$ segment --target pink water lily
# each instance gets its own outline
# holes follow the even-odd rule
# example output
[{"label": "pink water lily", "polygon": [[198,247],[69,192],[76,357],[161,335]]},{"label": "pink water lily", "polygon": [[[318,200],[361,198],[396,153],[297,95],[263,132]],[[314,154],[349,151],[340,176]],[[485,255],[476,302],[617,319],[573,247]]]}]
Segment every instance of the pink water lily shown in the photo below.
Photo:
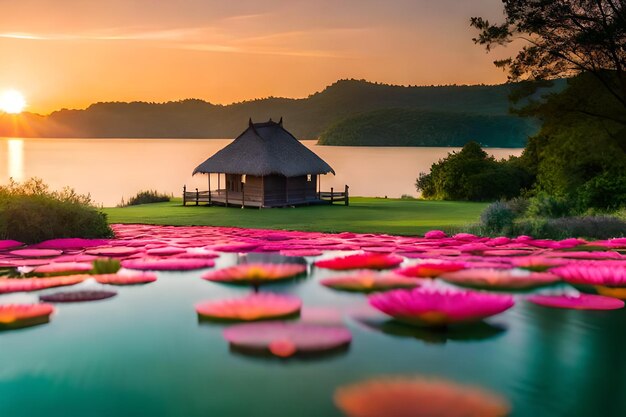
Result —
[{"label": "pink water lily", "polygon": [[582,294],[576,295],[560,295],[556,296],[548,295],[534,295],[527,298],[527,300],[535,304],[547,307],[568,309],[587,310],[611,310],[624,308],[625,302],[615,298],[598,295]]},{"label": "pink water lily", "polygon": [[18,248],[24,246],[24,243],[18,241],[12,240],[0,240],[0,251],[1,251]]},{"label": "pink water lily", "polygon": [[58,239],[47,240],[32,246],[30,248],[49,249],[73,250],[89,248],[107,245],[110,241],[103,239],[93,239],[71,238],[62,238]]},{"label": "pink water lily", "polygon": [[344,326],[332,326],[297,323],[270,322],[266,323],[240,324],[227,328],[224,332],[224,337],[234,348],[244,352],[257,353],[265,353],[284,358],[300,354],[305,355],[319,354],[347,347],[352,339],[350,332]]},{"label": "pink water lily", "polygon": [[320,281],[322,285],[338,290],[360,292],[372,292],[385,291],[393,289],[406,288],[414,288],[422,284],[419,280],[393,274],[378,275],[369,271],[365,271],[360,273],[352,275],[327,278]]},{"label": "pink water lily", "polygon": [[0,330],[12,329],[31,326],[45,323],[49,321],[49,316],[54,312],[54,308],[51,304],[6,304],[0,305]]},{"label": "pink water lily", "polygon": [[322,251],[315,249],[285,249],[280,251],[280,255],[291,257],[314,257],[322,255],[323,253]]},{"label": "pink water lily", "polygon": [[510,405],[501,397],[476,387],[460,385],[449,381],[416,377],[404,377],[391,376],[376,378],[337,389],[334,396],[335,404],[349,417],[506,417],[510,411]]},{"label": "pink water lily", "polygon": [[54,257],[62,254],[63,252],[61,250],[47,249],[20,249],[9,252],[11,255],[23,257],[28,258],[45,258]]},{"label": "pink water lily", "polygon": [[551,272],[561,277],[567,282],[573,285],[578,286],[585,291],[592,290],[602,295],[626,300],[626,265],[622,262],[605,261],[603,262],[591,262],[567,265],[551,269]]},{"label": "pink water lily", "polygon": [[447,234],[444,232],[440,230],[432,230],[426,233],[425,233],[424,237],[427,239],[442,239],[447,237]]},{"label": "pink water lily", "polygon": [[215,262],[211,259],[195,258],[140,258],[136,259],[126,259],[121,262],[122,267],[129,269],[144,270],[167,271],[184,271],[189,270],[209,268],[214,266]]},{"label": "pink water lily", "polygon": [[238,284],[251,284],[255,285],[284,280],[291,279],[303,274],[306,272],[306,265],[300,264],[282,264],[260,263],[251,263],[247,264],[242,264],[205,273],[202,278],[209,281]]},{"label": "pink water lily", "polygon": [[270,293],[260,293],[247,296],[243,298],[213,301],[206,301],[196,305],[195,309],[199,316],[206,319],[226,321],[254,321],[284,318],[298,314],[300,311],[302,304],[299,298],[291,296],[287,296]]},{"label": "pink water lily", "polygon": [[119,273],[115,274],[101,274],[93,276],[98,283],[112,285],[136,285],[145,284],[153,282],[157,280],[156,274],[149,272],[141,272],[143,273],[123,274]]},{"label": "pink water lily", "polygon": [[444,273],[458,271],[463,269],[467,266],[465,263],[455,262],[424,262],[419,264],[409,266],[395,271],[397,273],[408,277],[423,278],[434,278]]},{"label": "pink water lily", "polygon": [[110,257],[123,257],[128,256],[139,253],[141,249],[135,247],[117,246],[112,247],[107,247],[93,248],[86,251],[87,254]]},{"label": "pink water lily", "polygon": [[63,286],[74,285],[79,283],[91,277],[88,275],[71,275],[67,276],[63,276],[46,278],[5,279],[0,279],[0,293],[25,292],[35,291],[48,288]]},{"label": "pink water lily", "polygon": [[169,247],[161,247],[147,250],[146,253],[150,256],[168,256],[184,254],[188,251],[184,248],[174,247]]},{"label": "pink water lily", "polygon": [[505,311],[515,304],[512,296],[468,291],[461,291],[437,288],[419,288],[412,290],[397,290],[373,295],[369,297],[369,302],[373,307],[398,320],[410,324],[422,326],[443,326],[460,323],[475,322]]},{"label": "pink water lily", "polygon": [[363,254],[348,255],[348,256],[322,260],[315,262],[315,266],[322,268],[337,270],[366,269],[375,269],[380,270],[393,268],[402,263],[403,258],[395,255],[382,254],[376,253],[361,253]]},{"label": "pink water lily", "polygon": [[509,290],[524,290],[554,284],[560,281],[560,277],[551,273],[541,272],[533,272],[521,270],[509,269],[466,269],[466,270],[443,274],[439,277],[447,282],[462,286],[490,289]]}]

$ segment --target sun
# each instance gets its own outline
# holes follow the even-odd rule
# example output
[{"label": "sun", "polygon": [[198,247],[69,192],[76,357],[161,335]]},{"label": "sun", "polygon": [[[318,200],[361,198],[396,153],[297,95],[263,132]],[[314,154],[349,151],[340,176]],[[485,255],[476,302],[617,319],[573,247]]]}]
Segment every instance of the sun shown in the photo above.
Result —
[{"label": "sun", "polygon": [[26,106],[26,101],[22,93],[16,90],[6,90],[0,94],[0,111],[2,111],[11,114],[18,114],[22,112]]}]

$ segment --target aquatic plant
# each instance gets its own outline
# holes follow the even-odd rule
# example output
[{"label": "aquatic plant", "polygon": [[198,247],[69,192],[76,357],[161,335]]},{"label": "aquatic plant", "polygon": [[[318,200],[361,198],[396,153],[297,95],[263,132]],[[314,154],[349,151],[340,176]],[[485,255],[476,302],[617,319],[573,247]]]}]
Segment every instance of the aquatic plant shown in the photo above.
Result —
[{"label": "aquatic plant", "polygon": [[291,296],[287,296],[270,293],[259,293],[246,296],[243,298],[224,300],[210,301],[206,301],[196,305],[195,309],[199,316],[204,319],[223,321],[254,321],[284,318],[298,314],[300,311],[302,304],[299,298]]},{"label": "aquatic plant", "polygon": [[395,255],[382,254],[376,253],[363,253],[322,260],[315,262],[315,266],[322,268],[337,270],[366,269],[373,269],[380,270],[393,268],[399,265],[403,260],[403,258]]},{"label": "aquatic plant", "polygon": [[113,274],[119,271],[121,267],[121,262],[117,259],[110,259],[107,258],[103,259],[97,259],[93,261],[93,267],[91,272],[94,274]]},{"label": "aquatic plant", "polygon": [[135,247],[121,246],[116,246],[112,247],[101,247],[88,249],[85,253],[98,256],[113,257],[124,257],[132,255],[139,253],[141,249]]},{"label": "aquatic plant", "polygon": [[54,307],[49,304],[42,304],[6,304],[0,305],[0,330],[6,330],[27,327],[46,323],[49,321],[49,317],[54,311]]},{"label": "aquatic plant", "polygon": [[29,248],[27,249],[20,249],[9,252],[11,255],[28,258],[48,258],[57,256],[63,253],[61,250],[49,249],[33,249]]},{"label": "aquatic plant", "polygon": [[427,239],[442,239],[447,237],[447,234],[444,232],[440,230],[432,230],[430,231],[425,233],[424,237]]},{"label": "aquatic plant", "polygon": [[373,292],[385,291],[402,288],[414,288],[421,285],[419,280],[409,278],[393,274],[380,275],[367,271],[352,275],[327,278],[320,281],[321,284],[327,287],[332,288],[337,290],[368,293]]},{"label": "aquatic plant", "polygon": [[291,279],[303,274],[306,272],[306,265],[300,264],[284,264],[262,263],[251,263],[247,264],[242,264],[207,272],[201,277],[209,281],[236,284],[255,285]]},{"label": "aquatic plant", "polygon": [[0,240],[0,251],[8,250],[9,249],[13,249],[21,247],[25,245],[23,242],[21,242],[14,240]]},{"label": "aquatic plant", "polygon": [[475,322],[500,313],[514,306],[513,296],[438,288],[418,288],[413,290],[396,290],[388,292],[375,294],[369,297],[369,302],[373,307],[398,320],[409,324],[423,326],[446,326],[451,324]]},{"label": "aquatic plant", "polygon": [[89,248],[107,245],[110,241],[106,239],[93,239],[71,238],[61,238],[57,239],[53,239],[44,241],[31,246],[31,248],[48,249],[71,250],[76,250]]},{"label": "aquatic plant", "polygon": [[79,291],[75,291],[59,292],[51,294],[39,295],[40,300],[47,302],[64,303],[94,301],[106,299],[113,297],[118,293],[114,291],[98,290],[83,290]]},{"label": "aquatic plant", "polygon": [[126,273],[114,274],[99,274],[93,276],[98,283],[112,285],[137,285],[149,283],[153,282],[157,280],[156,274],[149,272],[143,272],[141,273],[134,273],[130,274]]},{"label": "aquatic plant", "polygon": [[199,269],[214,267],[215,263],[212,259],[196,258],[141,258],[139,259],[128,259],[121,262],[122,267],[129,269],[143,270],[170,271],[181,271]]},{"label": "aquatic plant", "polygon": [[617,261],[605,261],[601,262],[588,262],[571,264],[551,269],[551,272],[561,277],[567,282],[586,292],[596,292],[602,295],[624,299],[626,299],[626,263]]},{"label": "aquatic plant", "polygon": [[238,324],[228,328],[223,333],[225,339],[230,343],[232,347],[244,353],[257,354],[268,354],[284,358],[296,355],[311,355],[327,353],[348,347],[352,339],[349,330],[342,326],[330,326],[299,323],[271,322],[267,323]]},{"label": "aquatic plant", "polygon": [[408,267],[396,270],[394,272],[408,277],[421,278],[434,278],[444,273],[452,272],[461,270],[467,267],[466,263],[456,262],[447,262],[444,261],[440,262],[425,262],[409,266]]},{"label": "aquatic plant", "polygon": [[24,292],[35,291],[48,288],[73,285],[78,284],[91,276],[87,275],[70,275],[68,276],[62,276],[46,278],[5,279],[0,279],[0,293]]},{"label": "aquatic plant", "polygon": [[33,273],[39,275],[53,275],[66,274],[85,273],[91,271],[93,267],[91,263],[85,262],[57,262],[44,265],[38,266],[34,268]]},{"label": "aquatic plant", "polygon": [[338,388],[335,393],[334,398],[335,404],[349,417],[494,417],[505,417],[510,413],[511,409],[507,401],[499,396],[479,388],[457,384],[449,381],[419,377],[402,377],[390,376],[377,378]]},{"label": "aquatic plant", "polygon": [[554,284],[560,281],[560,277],[547,272],[533,272],[525,270],[513,269],[489,269],[477,268],[443,274],[439,277],[447,282],[461,286],[485,289],[508,290],[525,290]]},{"label": "aquatic plant", "polygon": [[529,302],[546,307],[583,310],[611,310],[624,308],[625,302],[616,298],[598,295],[582,294],[577,295],[533,295],[527,298]]}]

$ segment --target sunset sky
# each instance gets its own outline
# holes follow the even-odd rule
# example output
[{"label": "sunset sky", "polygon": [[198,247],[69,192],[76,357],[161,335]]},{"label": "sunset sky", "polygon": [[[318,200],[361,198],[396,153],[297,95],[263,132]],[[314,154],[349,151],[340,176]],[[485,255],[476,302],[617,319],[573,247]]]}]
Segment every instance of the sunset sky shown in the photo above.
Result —
[{"label": "sunset sky", "polygon": [[498,83],[506,81],[505,75],[491,64],[493,60],[512,51],[501,50],[488,55],[470,40],[475,33],[469,26],[469,17],[477,15],[502,20],[502,2],[498,0],[182,0],[173,1],[129,0],[90,1],[82,0],[0,0],[0,90],[13,89],[23,92],[28,104],[27,111],[46,113],[61,108],[83,108],[96,101],[162,101],[197,98],[223,104],[266,96],[304,97],[341,78],[363,78],[373,81],[407,85]]}]

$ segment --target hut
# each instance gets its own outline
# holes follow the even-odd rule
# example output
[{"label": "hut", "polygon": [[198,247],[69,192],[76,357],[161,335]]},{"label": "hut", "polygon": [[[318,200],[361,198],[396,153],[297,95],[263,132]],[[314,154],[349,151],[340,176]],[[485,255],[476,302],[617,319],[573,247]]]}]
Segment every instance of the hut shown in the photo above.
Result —
[{"label": "hut", "polygon": [[[282,117],[279,122],[270,121],[262,123],[253,123],[250,118],[248,128],[232,142],[195,168],[193,174],[208,174],[209,192],[196,191],[195,202],[201,201],[210,204],[219,204],[228,206],[277,207],[303,205],[326,201],[319,189],[319,176],[329,173],[335,174],[334,170],[323,160],[300,142],[283,127]],[[217,174],[217,190],[211,190],[211,174]],[[187,201],[193,201],[193,193],[185,193]]]}]

